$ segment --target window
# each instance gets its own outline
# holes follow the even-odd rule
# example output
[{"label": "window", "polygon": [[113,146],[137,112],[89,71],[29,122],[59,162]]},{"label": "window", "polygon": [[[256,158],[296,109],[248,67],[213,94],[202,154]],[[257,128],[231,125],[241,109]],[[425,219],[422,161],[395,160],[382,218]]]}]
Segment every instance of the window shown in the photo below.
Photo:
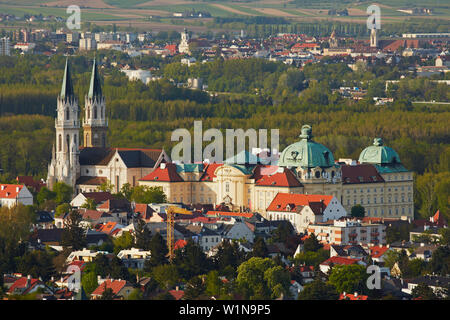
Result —
[{"label": "window", "polygon": [[230,192],[229,184],[227,181],[225,185],[225,190],[226,192]]},{"label": "window", "polygon": [[70,111],[68,107],[66,110],[66,119],[64,120],[70,120]]},{"label": "window", "polygon": [[61,153],[62,149],[62,136],[63,135],[59,134],[58,139],[58,151],[60,151]]},{"label": "window", "polygon": [[93,110],[94,112],[94,119],[97,119],[97,108],[95,105]]}]

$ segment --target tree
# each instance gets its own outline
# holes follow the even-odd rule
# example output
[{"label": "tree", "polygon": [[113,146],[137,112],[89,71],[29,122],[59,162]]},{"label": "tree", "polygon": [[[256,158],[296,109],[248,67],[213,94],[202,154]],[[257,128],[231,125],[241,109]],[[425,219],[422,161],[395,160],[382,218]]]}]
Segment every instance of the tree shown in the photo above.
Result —
[{"label": "tree", "polygon": [[81,205],[81,209],[82,208],[93,210],[96,210],[97,206],[97,204],[93,198],[87,198],[85,202]]},{"label": "tree", "polygon": [[86,247],[87,242],[86,241],[86,234],[84,229],[80,225],[82,218],[81,214],[76,210],[72,210],[67,218],[66,227],[63,231],[61,237],[61,243],[64,248],[69,248],[73,251],[76,250],[80,250]]},{"label": "tree", "polygon": [[335,287],[339,293],[346,292],[357,292],[361,293],[366,292],[366,281],[368,277],[365,266],[359,265],[335,265],[331,270],[329,278],[329,283]]},{"label": "tree", "polygon": [[142,300],[143,298],[143,293],[140,289],[136,288],[129,294],[127,300]]},{"label": "tree", "polygon": [[115,297],[115,295],[112,289],[106,287],[106,281],[105,284],[105,289],[102,294],[100,298],[100,300],[113,300]]},{"label": "tree", "polygon": [[95,271],[90,271],[88,272],[84,272],[82,275],[82,277],[81,282],[86,294],[89,295],[98,287],[97,274],[96,275]]},{"label": "tree", "polygon": [[55,217],[60,217],[62,215],[71,211],[71,207],[69,203],[64,203],[57,206],[55,212]]},{"label": "tree", "polygon": [[312,232],[308,238],[304,240],[304,251],[306,252],[311,251],[315,252],[323,247],[323,246],[318,240],[315,234],[313,233]]},{"label": "tree", "polygon": [[449,274],[450,272],[450,248],[447,246],[440,246],[433,252],[432,257],[429,263],[429,266],[430,272],[438,274],[445,276]]},{"label": "tree", "polygon": [[251,255],[254,257],[258,257],[263,258],[267,257],[268,253],[268,249],[264,240],[262,237],[257,237],[254,243],[253,248]]},{"label": "tree", "polygon": [[73,192],[73,188],[70,186],[62,182],[56,182],[53,188],[54,193],[55,191],[56,197],[55,195],[55,200],[57,204],[65,203],[69,203],[72,199]]},{"label": "tree", "polygon": [[290,295],[289,291],[291,278],[289,272],[284,268],[278,265],[269,269],[264,272],[264,279],[266,282],[268,287],[271,292],[271,298],[274,299],[280,297],[282,293],[285,297]]},{"label": "tree", "polygon": [[252,257],[247,261],[243,262],[238,268],[238,274],[236,280],[238,287],[245,298],[250,299],[269,299],[272,293],[268,286],[267,282],[264,278],[265,272],[271,268],[275,267],[275,264],[271,258]]},{"label": "tree", "polygon": [[168,251],[166,243],[160,233],[156,233],[150,240],[149,249],[151,253],[150,259],[146,261],[145,266],[145,270],[149,270],[154,267],[160,265],[167,263],[167,259],[166,255],[168,254]]},{"label": "tree", "polygon": [[192,240],[189,239],[186,245],[182,248],[175,251],[175,256],[172,263],[178,267],[178,271],[182,277],[186,279],[190,279],[195,276],[208,272],[211,264],[200,245]]},{"label": "tree", "polygon": [[135,241],[133,236],[130,232],[126,231],[127,232],[123,232],[121,236],[114,239],[113,238],[114,250],[114,254],[118,254],[121,250],[130,249],[134,246],[134,241]]},{"label": "tree", "polygon": [[137,203],[147,203],[145,204],[154,203],[164,203],[167,201],[166,196],[162,190],[161,188],[157,187],[139,186],[135,186],[137,187],[134,187],[130,198]]},{"label": "tree", "polygon": [[201,299],[206,297],[203,297],[203,296],[205,289],[205,285],[202,279],[202,277],[198,276],[196,276],[192,278],[186,283],[184,298],[184,299],[188,300]]},{"label": "tree", "polygon": [[135,226],[135,243],[137,248],[145,250],[150,250],[152,237],[151,232],[147,227],[146,229],[146,224],[144,220],[141,219],[140,218]]},{"label": "tree", "polygon": [[163,265],[159,265],[153,268],[151,273],[153,277],[158,283],[161,288],[167,290],[174,286],[174,285],[180,281],[180,277],[176,266],[174,265],[167,264]]},{"label": "tree", "polygon": [[359,204],[357,204],[351,208],[351,215],[352,217],[363,218],[365,215],[365,208]]},{"label": "tree", "polygon": [[320,280],[314,280],[314,281],[305,285],[303,289],[298,296],[298,300],[339,300],[339,294],[336,289],[332,284],[324,282]]},{"label": "tree", "polygon": [[115,186],[108,180],[104,182],[98,187],[99,192],[100,191],[103,192],[111,192],[113,191]]},{"label": "tree", "polygon": [[225,276],[229,279],[235,278],[236,274],[236,270],[239,265],[245,260],[245,254],[239,248],[237,241],[231,241],[225,240],[219,245],[217,253],[214,258],[215,265],[218,270],[220,274]]},{"label": "tree", "polygon": [[434,293],[433,289],[429,287],[426,283],[419,283],[417,286],[412,289],[411,294],[413,298],[420,298],[424,300],[438,300],[438,296]]},{"label": "tree", "polygon": [[205,288],[206,293],[210,296],[219,296],[221,292],[222,284],[221,280],[219,278],[219,274],[217,270],[212,270],[207,274],[206,281],[206,290]]},{"label": "tree", "polygon": [[54,192],[48,189],[48,188],[44,186],[41,189],[38,193],[36,198],[38,203],[38,204],[42,204],[46,201],[48,200],[52,200],[56,198],[56,192]]}]

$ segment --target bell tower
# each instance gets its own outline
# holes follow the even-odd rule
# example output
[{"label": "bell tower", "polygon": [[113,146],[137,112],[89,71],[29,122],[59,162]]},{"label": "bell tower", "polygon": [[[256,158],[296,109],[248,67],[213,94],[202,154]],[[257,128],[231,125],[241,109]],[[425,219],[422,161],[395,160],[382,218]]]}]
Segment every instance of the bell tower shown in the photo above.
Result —
[{"label": "bell tower", "polygon": [[57,99],[57,116],[55,120],[56,138],[56,144],[53,145],[52,158],[48,171],[47,183],[51,190],[55,182],[63,182],[75,188],[76,180],[80,174],[79,153],[79,135],[80,127],[78,102],[74,92],[68,60],[66,60],[64,75],[60,94]]},{"label": "bell tower", "polygon": [[84,147],[100,147],[104,148],[107,147],[107,139],[108,121],[106,117],[106,108],[105,99],[102,93],[101,85],[96,62],[94,59],[91,77],[89,92],[85,99],[85,114],[83,122],[83,128],[84,136],[83,143]]}]

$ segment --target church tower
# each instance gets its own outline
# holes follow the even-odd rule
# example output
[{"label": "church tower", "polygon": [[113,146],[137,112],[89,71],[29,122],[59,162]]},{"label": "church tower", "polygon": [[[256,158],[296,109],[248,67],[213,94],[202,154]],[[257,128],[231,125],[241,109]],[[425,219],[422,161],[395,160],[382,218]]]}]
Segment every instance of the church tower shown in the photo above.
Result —
[{"label": "church tower", "polygon": [[74,92],[72,80],[68,60],[66,60],[63,82],[60,94],[57,99],[57,116],[55,120],[56,138],[56,144],[53,145],[52,158],[48,171],[47,184],[51,190],[56,182],[63,182],[75,188],[76,179],[80,176],[79,151],[79,137],[80,127],[78,102]]},{"label": "church tower", "polygon": [[89,92],[85,99],[85,114],[83,122],[84,141],[83,142],[84,147],[100,147],[104,148],[107,147],[107,138],[108,122],[106,116],[106,108],[105,99],[102,93],[101,85],[96,62],[94,59],[91,77]]},{"label": "church tower", "polygon": [[370,47],[375,48],[379,47],[378,46],[378,41],[377,30],[375,27],[371,29],[370,40]]}]

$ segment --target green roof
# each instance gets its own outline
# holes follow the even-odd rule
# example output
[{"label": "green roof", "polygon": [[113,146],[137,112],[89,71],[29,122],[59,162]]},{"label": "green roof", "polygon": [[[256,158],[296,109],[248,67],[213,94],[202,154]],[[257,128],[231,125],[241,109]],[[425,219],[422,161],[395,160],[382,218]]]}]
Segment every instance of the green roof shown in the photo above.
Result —
[{"label": "green roof", "polygon": [[387,173],[392,173],[407,172],[410,171],[406,169],[402,164],[388,165],[382,165],[374,164],[375,167],[380,174]]},{"label": "green roof", "polygon": [[296,167],[309,168],[320,167],[327,168],[335,165],[333,153],[328,148],[323,145],[312,140],[312,130],[310,125],[304,125],[301,130],[300,141],[290,145],[286,148],[283,151],[278,162],[278,166],[287,167]]},{"label": "green roof", "polygon": [[72,80],[71,78],[71,74],[68,62],[68,59],[66,59],[65,69],[64,74],[61,91],[60,94],[60,98],[66,100],[69,98],[73,98],[74,96],[74,92]]},{"label": "green roof", "polygon": [[383,142],[381,138],[375,138],[373,145],[366,148],[362,151],[359,158],[359,162],[362,163],[378,164],[381,165],[393,164],[393,165],[401,163],[399,155],[391,148],[383,145]]},{"label": "green roof", "polygon": [[102,92],[100,80],[98,73],[97,66],[95,58],[93,64],[89,90],[88,97],[91,98],[96,97],[100,97],[102,96]]},{"label": "green roof", "polygon": [[178,164],[177,163],[176,168],[177,173],[182,172],[202,172],[203,170],[203,164]]}]

